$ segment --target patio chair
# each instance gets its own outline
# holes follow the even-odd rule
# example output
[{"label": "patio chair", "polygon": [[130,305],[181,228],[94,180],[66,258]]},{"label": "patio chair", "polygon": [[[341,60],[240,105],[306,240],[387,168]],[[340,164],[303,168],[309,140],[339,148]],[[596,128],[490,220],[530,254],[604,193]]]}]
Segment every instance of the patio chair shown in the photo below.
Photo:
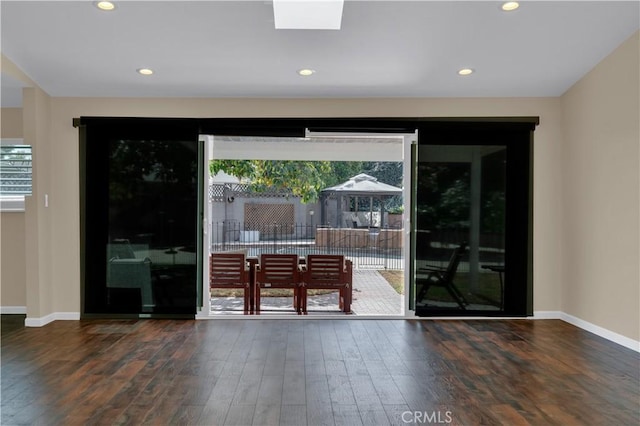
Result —
[{"label": "patio chair", "polygon": [[151,311],[155,306],[155,298],[153,290],[151,266],[152,264],[150,258],[137,258],[128,239],[113,239],[107,246],[107,278],[106,282],[107,296],[107,304],[112,304],[112,293],[125,289],[140,290],[142,309],[145,312]]},{"label": "patio chair", "polygon": [[147,258],[142,259],[130,258],[120,258],[114,257],[107,262],[107,278],[106,282],[107,294],[107,303],[112,304],[112,291],[119,291],[113,289],[139,289],[140,293],[143,312],[152,311],[155,306],[151,275],[151,261]]},{"label": "patio chair", "polygon": [[299,262],[299,257],[295,254],[261,254],[259,263],[256,267],[255,284],[255,298],[256,314],[260,314],[261,308],[261,289],[279,288],[280,289],[293,289],[293,307],[298,314],[301,314],[300,295],[300,290],[301,280]]},{"label": "patio chair", "polygon": [[353,285],[352,281],[352,262],[341,255],[308,255],[302,275],[301,300],[301,308],[303,314],[307,314],[307,291],[310,289],[335,289],[339,290],[339,309],[346,313],[351,313],[351,306]]},{"label": "patio chair", "polygon": [[430,266],[419,268],[417,272],[426,276],[416,278],[416,286],[422,286],[416,298],[416,303],[425,299],[430,288],[433,287],[443,287],[455,301],[462,310],[465,310],[468,303],[460,290],[455,285],[453,281],[455,276],[462,256],[466,250],[467,244],[463,242],[460,246],[454,249],[448,263],[446,268]]},{"label": "patio chair", "polygon": [[251,288],[250,287],[250,271],[244,253],[212,253],[210,256],[210,289],[240,289],[244,290],[244,314],[248,314],[250,309]]}]

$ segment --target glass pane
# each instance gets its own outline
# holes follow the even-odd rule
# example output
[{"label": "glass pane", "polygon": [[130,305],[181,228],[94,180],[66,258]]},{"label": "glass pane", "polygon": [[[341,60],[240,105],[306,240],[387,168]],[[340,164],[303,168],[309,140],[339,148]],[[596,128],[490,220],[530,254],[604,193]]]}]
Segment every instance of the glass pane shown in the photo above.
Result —
[{"label": "glass pane", "polygon": [[142,140],[110,140],[108,151],[108,237],[106,251],[106,312],[149,313],[195,313],[197,269],[196,231],[197,207],[197,142],[187,142]]},{"label": "glass pane", "polygon": [[445,311],[501,311],[503,307],[504,284],[503,275],[505,248],[505,230],[506,148],[501,146],[433,146],[420,146],[419,151],[416,204],[416,262],[415,266],[416,288],[416,308],[422,310]]}]

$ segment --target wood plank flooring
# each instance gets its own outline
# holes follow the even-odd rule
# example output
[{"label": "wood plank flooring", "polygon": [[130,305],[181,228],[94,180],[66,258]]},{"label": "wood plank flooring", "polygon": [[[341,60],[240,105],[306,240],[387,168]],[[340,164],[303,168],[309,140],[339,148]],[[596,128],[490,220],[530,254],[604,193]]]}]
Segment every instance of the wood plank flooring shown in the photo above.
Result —
[{"label": "wood plank flooring", "polygon": [[1,354],[1,425],[372,425],[439,424],[480,425],[592,425],[597,424],[640,425],[640,355],[558,320],[417,321],[411,320],[268,320],[222,320],[202,321],[151,320],[133,321],[96,320],[86,321],[58,321],[41,328],[21,328],[2,335]]}]

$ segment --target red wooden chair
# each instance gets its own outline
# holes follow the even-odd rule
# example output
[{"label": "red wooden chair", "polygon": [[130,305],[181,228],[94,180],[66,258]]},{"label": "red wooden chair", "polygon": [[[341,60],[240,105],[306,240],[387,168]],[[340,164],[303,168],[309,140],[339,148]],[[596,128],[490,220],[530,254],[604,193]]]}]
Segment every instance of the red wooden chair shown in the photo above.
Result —
[{"label": "red wooden chair", "polygon": [[255,299],[256,313],[260,314],[261,289],[266,288],[287,288],[293,290],[293,305],[296,312],[300,315],[300,289],[301,281],[298,255],[294,254],[261,254],[259,263],[256,268],[255,280],[256,284]]},{"label": "red wooden chair", "polygon": [[244,289],[244,313],[249,314],[251,293],[250,284],[250,274],[245,255],[241,253],[214,253],[210,255],[210,289]]},{"label": "red wooden chair", "polygon": [[302,274],[301,301],[301,305],[303,314],[307,314],[307,290],[312,289],[335,289],[339,290],[339,309],[346,313],[351,313],[351,307],[353,286],[352,273],[352,262],[341,255],[319,255],[308,255],[305,269]]}]

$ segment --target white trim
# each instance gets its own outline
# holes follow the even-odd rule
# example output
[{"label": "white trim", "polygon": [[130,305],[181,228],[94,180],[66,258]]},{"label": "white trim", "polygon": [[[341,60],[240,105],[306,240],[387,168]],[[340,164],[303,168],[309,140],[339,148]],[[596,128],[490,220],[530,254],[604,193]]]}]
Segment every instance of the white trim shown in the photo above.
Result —
[{"label": "white trim", "polygon": [[534,311],[534,316],[529,318],[536,320],[541,319],[562,319],[562,314],[564,314],[560,311]]},{"label": "white trim", "polygon": [[[196,316],[196,320],[235,319],[249,319],[253,320],[266,319],[306,319],[310,320],[327,319],[370,320],[391,319],[396,320],[400,319],[435,320],[483,320],[492,319],[496,320],[515,319],[526,319],[537,320],[560,319],[579,328],[597,335],[622,346],[640,353],[640,342],[560,311],[536,311],[533,317],[420,317],[408,318],[401,315],[385,316],[380,315],[374,316],[340,315],[317,315],[297,316],[272,314],[258,315],[206,315],[201,312]],[[57,320],[80,320],[80,312],[57,312],[38,318],[25,318],[25,327],[40,327]],[[17,314],[26,312],[26,308],[19,306],[0,307],[2,314]]]},{"label": "white trim", "polygon": [[0,210],[2,213],[23,212],[25,211],[25,195],[2,195],[0,198]]},{"label": "white trim", "polygon": [[25,320],[25,327],[41,327],[49,323],[54,321],[56,319],[54,313],[42,317],[34,318],[27,317]]},{"label": "white trim", "polygon": [[564,321],[575,326],[592,333],[632,350],[640,353],[640,342],[627,337],[604,328],[571,315],[562,312],[560,318]]},{"label": "white trim", "polygon": [[41,327],[54,321],[59,320],[80,320],[80,312],[56,312],[45,316],[37,318],[33,318],[27,317],[25,320],[25,327]]},{"label": "white trim", "polygon": [[22,138],[0,138],[0,145],[4,146],[19,145],[24,145],[24,139]]},{"label": "white trim", "polygon": [[26,306],[0,306],[0,314],[26,314]]},{"label": "white trim", "polygon": [[[334,138],[329,141],[322,141],[322,137],[303,141],[299,138],[276,137],[272,138],[258,137],[237,137],[232,140],[220,136],[201,134],[200,138],[212,137],[212,155],[217,159],[241,159],[268,160],[336,161],[380,161],[399,162],[403,161],[402,140],[403,134],[391,134],[398,139],[398,143],[376,143],[366,139],[355,139],[333,134]],[[384,138],[388,134],[382,134]]]},{"label": "white trim", "polygon": [[293,320],[339,320],[406,320],[415,318],[407,318],[402,315],[369,315],[363,316],[335,313],[323,313],[319,312],[306,315],[296,315],[294,311],[287,313],[264,312],[258,315],[244,315],[240,310],[234,314],[219,313],[210,315],[196,316],[195,320]]}]

